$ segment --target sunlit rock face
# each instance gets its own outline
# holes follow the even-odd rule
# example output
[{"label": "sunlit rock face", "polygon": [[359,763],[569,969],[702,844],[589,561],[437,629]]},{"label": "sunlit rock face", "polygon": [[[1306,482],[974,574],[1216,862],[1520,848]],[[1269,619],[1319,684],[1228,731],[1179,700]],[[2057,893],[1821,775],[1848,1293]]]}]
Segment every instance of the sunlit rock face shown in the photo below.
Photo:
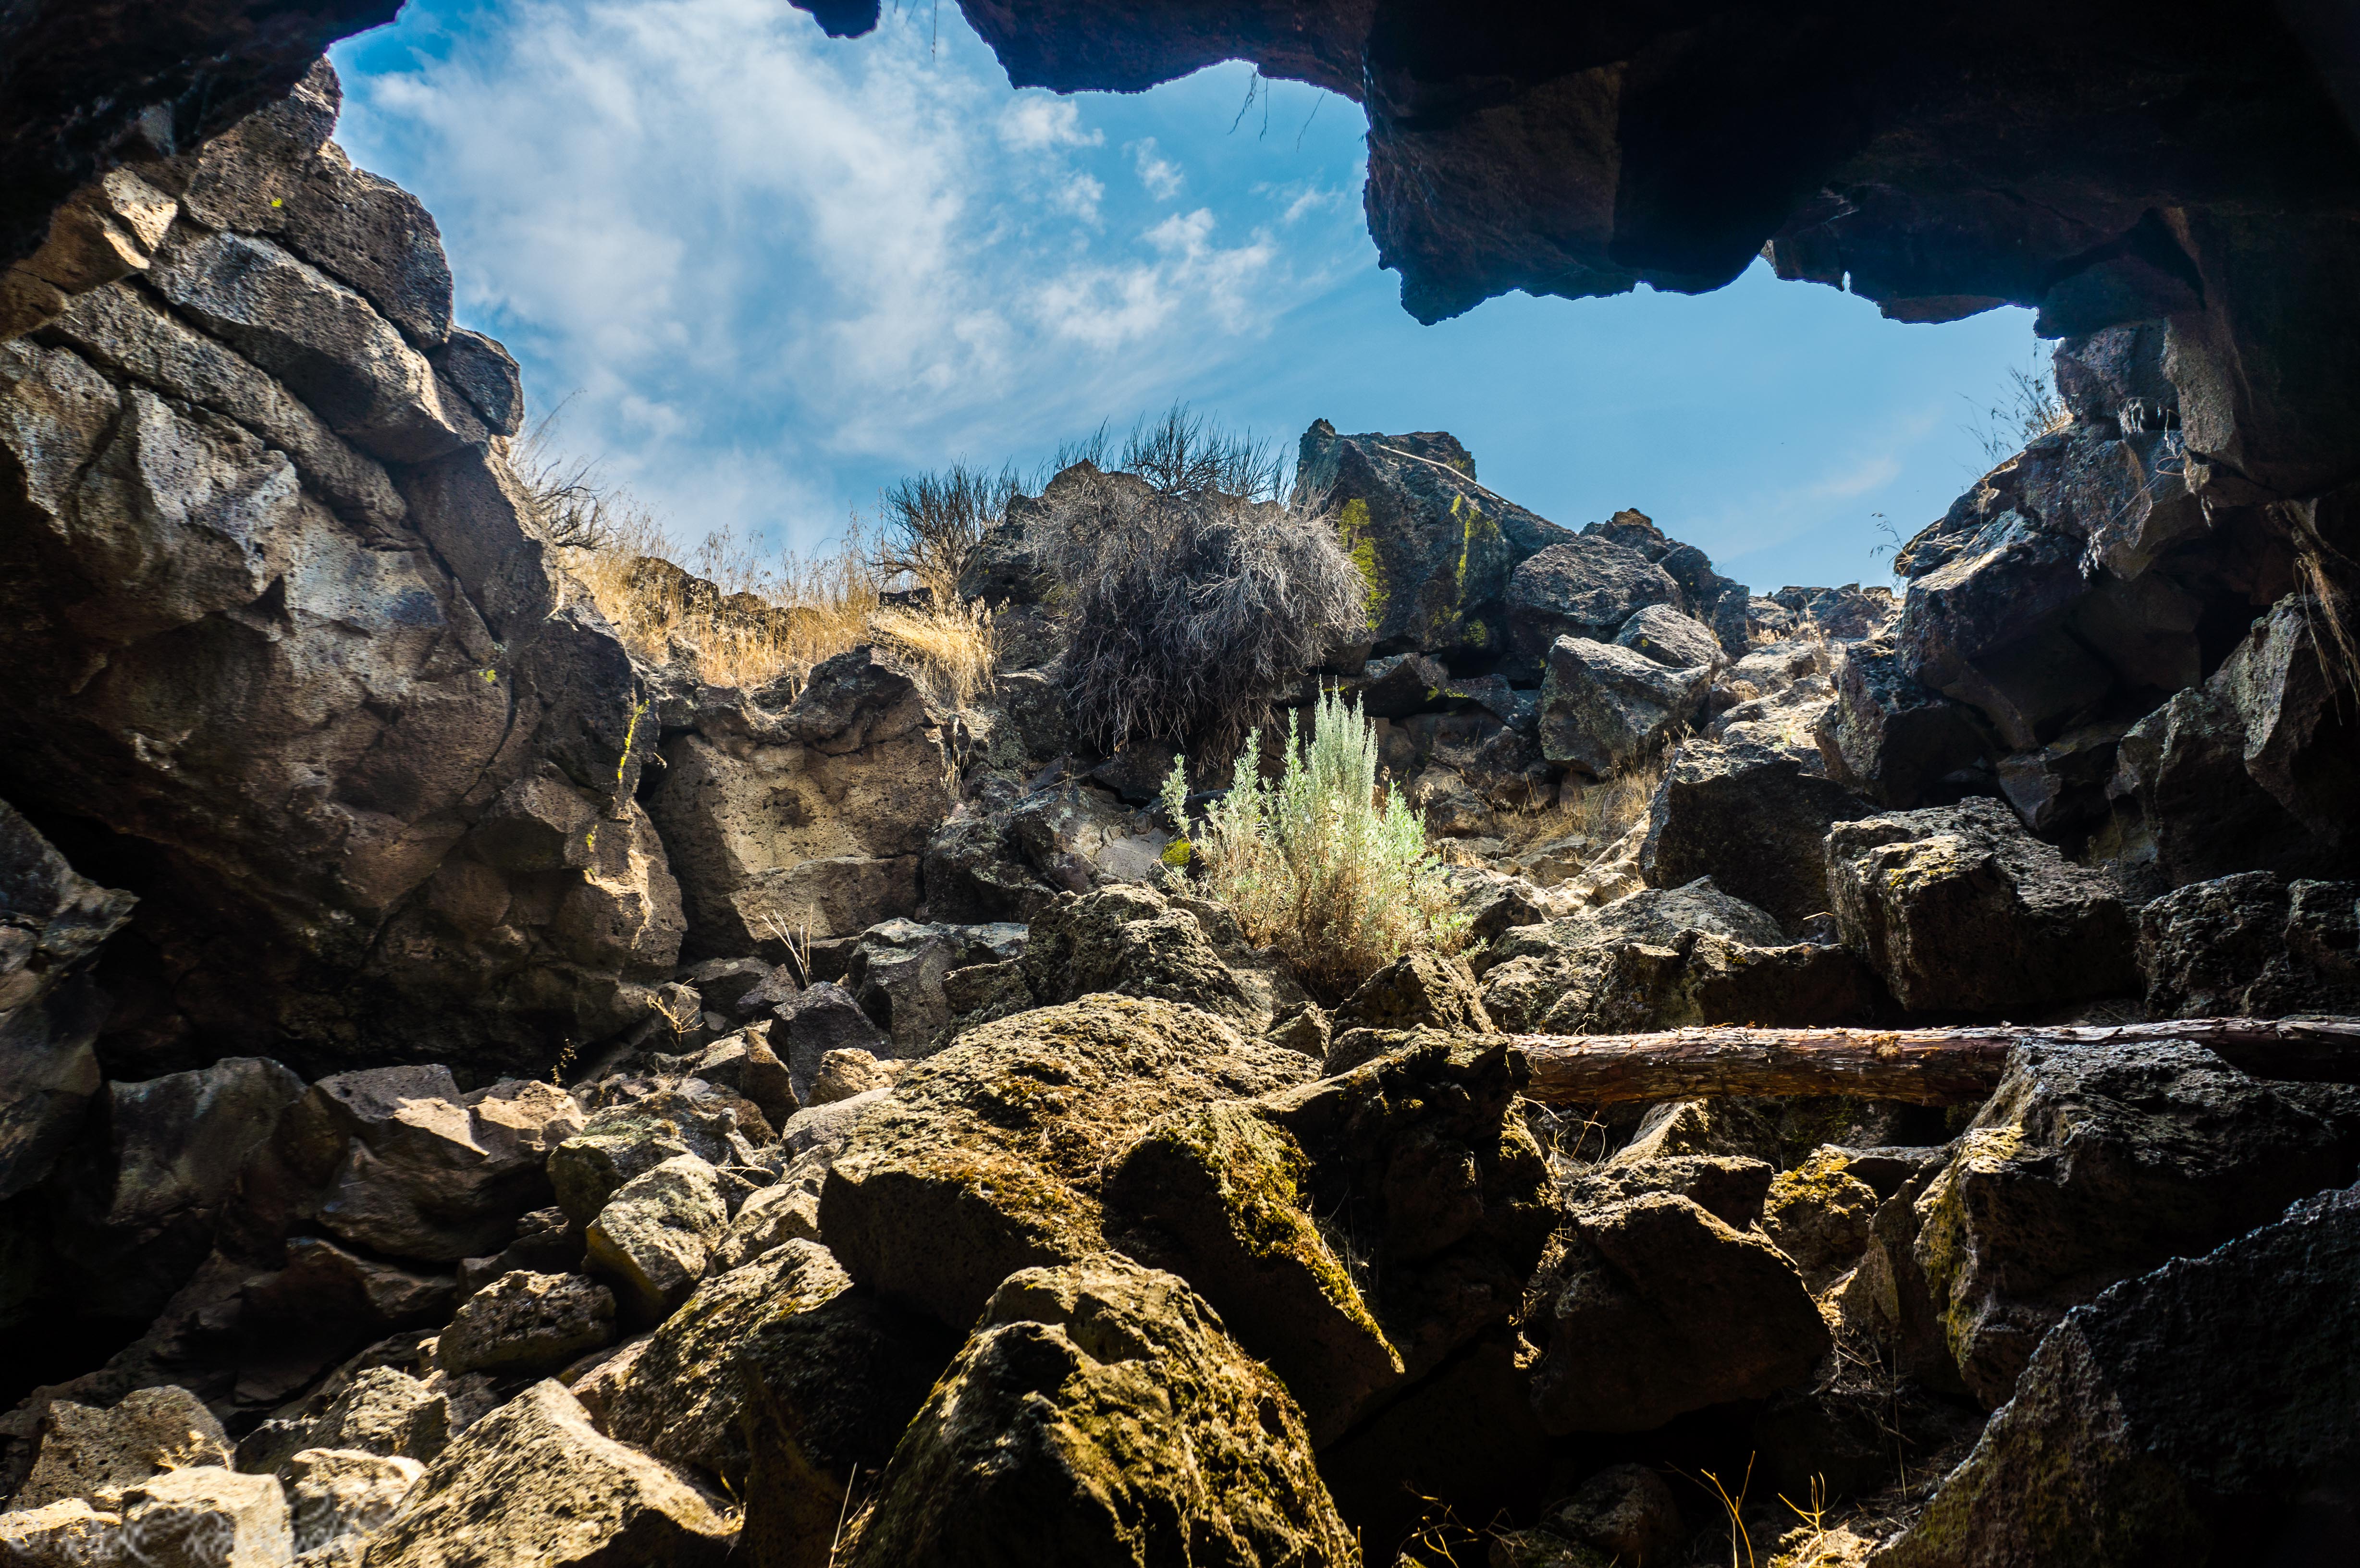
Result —
[{"label": "sunlit rock face", "polygon": [[646,1016],[643,983],[669,975],[683,925],[663,847],[633,795],[645,740],[631,661],[595,610],[564,595],[504,453],[522,415],[515,365],[497,343],[453,326],[450,273],[433,221],[406,191],[353,167],[332,141],[339,88],[323,62],[291,93],[189,155],[126,166],[76,200],[85,245],[65,288],[30,304],[0,351],[0,653],[13,672],[0,701],[7,795],[143,900],[97,969],[115,1005],[99,1052],[111,1076],[202,1066],[229,1045],[321,1066],[427,1058],[539,1069],[564,1040],[595,1040]]}]

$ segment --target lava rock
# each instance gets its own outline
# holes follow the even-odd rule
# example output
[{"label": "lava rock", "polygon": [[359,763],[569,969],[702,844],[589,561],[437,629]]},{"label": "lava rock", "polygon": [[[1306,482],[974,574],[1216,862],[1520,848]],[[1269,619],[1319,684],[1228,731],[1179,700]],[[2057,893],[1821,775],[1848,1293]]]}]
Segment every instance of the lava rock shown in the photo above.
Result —
[{"label": "lava rock", "polygon": [[102,1490],[136,1485],[172,1467],[223,1462],[231,1446],[219,1420],[188,1390],[169,1387],[134,1390],[110,1409],[100,1410],[65,1400],[51,1401],[40,1418],[38,1452],[32,1468],[11,1499],[12,1508],[27,1510],[69,1498],[95,1497]]},{"label": "lava rock", "polygon": [[1190,1104],[1251,1096],[1313,1078],[1318,1069],[1297,1052],[1242,1038],[1218,1018],[1164,1001],[1099,995],[1018,1015],[983,1027],[912,1070],[856,1125],[821,1193],[821,1223],[829,1246],[853,1278],[889,1298],[916,1305],[952,1327],[969,1324],[999,1282],[1022,1267],[1067,1260],[1103,1249],[1100,1166],[1161,1114]]},{"label": "lava rock", "polygon": [[1825,1289],[1855,1263],[1868,1247],[1871,1220],[1882,1198],[1875,1189],[1851,1173],[1852,1153],[1833,1146],[1823,1146],[1800,1166],[1778,1173],[1770,1184],[1762,1219],[1765,1234],[1796,1263],[1814,1293]]},{"label": "lava rock", "polygon": [[1173,1543],[1191,1561],[1310,1568],[1357,1562],[1360,1553],[1316,1468],[1301,1416],[1283,1384],[1230,1342],[1214,1313],[1179,1279],[1107,1254],[1015,1274],[993,1292],[975,1334],[911,1426],[880,1485],[878,1506],[851,1560],[856,1564],[916,1568],[973,1562],[1017,1538],[1045,1561],[1112,1565],[1132,1560],[1141,1534]]},{"label": "lava rock", "polygon": [[1314,423],[1301,440],[1296,470],[1297,494],[1335,510],[1342,540],[1370,586],[1368,641],[1387,655],[1409,650],[1500,653],[1507,649],[1507,601],[1513,572],[1535,553],[1578,537],[1475,484],[1475,460],[1448,432],[1340,435],[1324,419]]},{"label": "lava rock", "polygon": [[1564,1198],[1569,1207],[1584,1210],[1599,1208],[1652,1193],[1667,1193],[1689,1200],[1733,1229],[1743,1231],[1762,1222],[1775,1172],[1767,1161],[1741,1156],[1693,1154],[1668,1155],[1635,1154],[1626,1151],[1602,1164],[1584,1169],[1564,1181]]},{"label": "lava rock", "polygon": [[1195,1007],[1256,1031],[1268,1020],[1268,1012],[1218,953],[1196,914],[1146,887],[1116,886],[1076,898],[1064,898],[1032,920],[1023,956],[1023,975],[1032,995],[1043,1003],[1059,1003],[1098,993],[1157,998]]},{"label": "lava rock", "polygon": [[726,1482],[739,1496],[747,1491],[748,1454],[741,1421],[748,1387],[738,1369],[740,1359],[761,1355],[758,1347],[778,1320],[815,1310],[849,1286],[850,1280],[822,1247],[794,1240],[742,1267],[709,1279],[647,1340],[607,1396],[602,1427],[612,1436],[645,1448],[661,1458],[694,1466]]},{"label": "lava rock", "polygon": [[733,1364],[743,1392],[742,1432],[747,1453],[744,1526],[737,1553],[752,1568],[827,1568],[847,1493],[859,1475],[881,1473],[957,1349],[959,1336],[919,1313],[900,1309],[848,1283],[820,1249],[797,1245],[779,1278],[792,1283],[795,1311],[771,1310],[736,1350]]},{"label": "lava rock", "polygon": [[290,1114],[283,1141],[300,1166],[322,1177],[327,1189],[316,1210],[321,1225],[345,1241],[398,1258],[444,1263],[487,1253],[513,1235],[519,1217],[552,1196],[544,1171],[552,1148],[582,1130],[585,1117],[570,1094],[546,1083],[508,1081],[463,1094],[446,1067],[376,1068],[322,1079]]},{"label": "lava rock", "polygon": [[7,1085],[0,1091],[0,1201],[16,1196],[42,1179],[77,1130],[84,1108],[101,1085],[94,1044],[104,1004],[85,983],[51,1001],[52,994],[128,920],[134,898],[82,878],[14,807],[0,801],[0,1051],[11,1064]]},{"label": "lava rock", "polygon": [[828,1054],[840,1050],[860,1050],[880,1057],[893,1055],[892,1041],[869,1018],[848,990],[833,981],[820,981],[778,1009],[778,1027],[784,1035],[791,1088],[799,1105],[808,1105],[820,1063]]},{"label": "lava rock", "polygon": [[1873,803],[1787,757],[1761,746],[1688,741],[1675,750],[1650,803],[1639,866],[1649,886],[1672,888],[1709,876],[1720,889],[1768,911],[1786,931],[1828,907],[1827,834],[1835,823],[1874,814]]},{"label": "lava rock", "polygon": [[231,1056],[199,1070],[134,1083],[109,1083],[92,1126],[52,1179],[60,1191],[52,1237],[56,1255],[68,1267],[80,1310],[103,1316],[141,1320],[153,1317],[208,1256],[249,1165],[265,1158],[281,1115],[304,1093],[301,1081],[275,1061]]},{"label": "lava rock", "polygon": [[1902,650],[1888,636],[1866,639],[1845,649],[1834,679],[1834,699],[1816,725],[1815,735],[1829,777],[1892,810],[1917,807],[1997,748],[1979,716],[1925,685]]},{"label": "lava rock", "polygon": [[661,1321],[686,1298],[707,1269],[730,1219],[714,1167],[694,1156],[683,1153],[653,1167],[619,1187],[586,1229],[587,1267],[614,1282],[624,1318],[640,1327]]},{"label": "lava rock", "polygon": [[292,1558],[292,1533],[287,1498],[275,1477],[247,1475],[215,1465],[179,1468],[126,1487],[121,1495],[126,1556],[154,1564],[218,1564],[220,1568],[279,1568]]},{"label": "lava rock", "polygon": [[2027,833],[2013,812],[1994,800],[1971,800],[1958,804],[1837,823],[1827,839],[1830,898],[1846,944],[1874,968],[1905,1008],[1981,1012],[2038,1008],[2138,990],[2131,924],[2111,877],[2075,865]]},{"label": "lava rock", "polygon": [[1738,1232],[1688,1199],[1659,1192],[1599,1208],[1572,1210],[1564,1250],[1535,1280],[1534,1314],[1525,1330],[1547,1346],[1533,1376],[1533,1399],[1545,1426],[1554,1432],[1646,1431],[1692,1409],[1765,1395],[1805,1380],[1832,1341],[1795,1266],[1757,1231]]},{"label": "lava rock", "polygon": [[425,1466],[416,1460],[365,1453],[313,1448],[296,1453],[288,1465],[287,1488],[293,1548],[298,1554],[341,1548],[356,1553],[363,1539],[387,1524],[424,1473]]},{"label": "lava rock", "polygon": [[2104,1568],[2166,1562],[2330,1561],[2351,1538],[2355,1516],[2346,1482],[2355,1457],[2355,1296],[2349,1285],[2360,1269],[2360,1192],[2348,1188],[2297,1203],[2282,1218],[2212,1250],[2121,1282],[2067,1315],[2031,1354],[2011,1400],[1907,1531],[1873,1559],[1883,1568],[1977,1568],[2005,1563],[2070,1562]]},{"label": "lava rock", "polygon": [[1718,667],[1728,660],[1721,643],[1711,628],[1666,603],[1644,606],[1632,615],[1612,639],[1616,645],[1634,650],[1668,668]]},{"label": "lava rock", "polygon": [[1331,1250],[1309,1214],[1309,1164],[1292,1135],[1262,1119],[1251,1105],[1227,1104],[1175,1111],[1157,1119],[1109,1169],[1107,1204],[1130,1227],[1149,1233],[1128,1250],[1174,1269],[1217,1308],[1229,1332],[1276,1372],[1302,1408],[1314,1445],[1339,1436],[1373,1396],[1400,1383],[1404,1361],[1370,1312],[1351,1275]]},{"label": "lava rock", "polygon": [[2256,871],[2184,887],[2146,904],[2139,912],[2138,957],[2147,979],[2146,1008],[2151,1018],[2242,1016],[2270,1018],[2300,1013],[2344,1014],[2360,1012],[2360,883],[2297,881],[2289,885],[2273,873]]},{"label": "lava rock", "polygon": [[1584,534],[1550,545],[1519,564],[1511,579],[1504,601],[1515,648],[1529,658],[1541,659],[1561,637],[1609,644],[1637,612],[1656,604],[1683,611],[1685,599],[1673,577],[1638,550],[1601,536]]},{"label": "lava rock", "polygon": [[552,1374],[615,1340],[616,1301],[611,1290],[576,1274],[550,1275],[519,1270],[505,1274],[464,1301],[438,1339],[436,1360],[444,1370],[453,1373],[480,1372],[525,1377]]},{"label": "lava rock", "polygon": [[1625,648],[1567,636],[1549,645],[1538,711],[1538,733],[1543,757],[1549,762],[1578,767],[1596,778],[1607,778],[1698,717],[1712,678],[1710,665],[1671,670]]},{"label": "lava rock", "polygon": [[1474,1033],[1496,1033],[1471,978],[1461,964],[1426,952],[1406,953],[1371,975],[1335,1012],[1332,1024],[1338,1029],[1360,1028],[1399,1030],[1422,1028]]},{"label": "lava rock", "polygon": [[2111,1284],[2179,1256],[2194,1256],[2267,1220],[2293,1198],[2347,1181],[2360,1147],[2360,1091],[2346,1086],[2275,1083],[2251,1078],[2199,1046],[2176,1043],[2108,1047],[2105,1051],[2024,1047],[1946,1163],[1905,1185],[1872,1223],[1870,1250],[1846,1295],[1846,1316],[1869,1327],[1926,1376],[1948,1363],[1967,1389],[1988,1409],[2010,1398],[2035,1347],[2066,1313]]},{"label": "lava rock", "polygon": [[711,1499],[688,1486],[659,1461],[596,1432],[580,1403],[552,1379],[530,1387],[460,1436],[429,1468],[399,1511],[370,1542],[364,1560],[368,1568],[699,1568],[725,1561],[736,1532]]},{"label": "lava rock", "polygon": [[649,811],[664,839],[688,915],[691,951],[730,956],[775,950],[788,932],[825,938],[853,935],[888,919],[916,914],[920,855],[956,801],[947,781],[953,775],[940,718],[912,675],[882,652],[864,645],[824,660],[783,712],[752,706],[665,739],[663,780],[649,800]]}]

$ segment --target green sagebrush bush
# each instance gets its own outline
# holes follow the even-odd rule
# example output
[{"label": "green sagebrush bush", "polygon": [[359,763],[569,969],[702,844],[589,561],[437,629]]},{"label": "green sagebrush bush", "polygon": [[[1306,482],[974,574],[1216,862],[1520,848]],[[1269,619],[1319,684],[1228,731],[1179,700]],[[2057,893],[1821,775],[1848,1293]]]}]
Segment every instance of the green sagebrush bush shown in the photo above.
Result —
[{"label": "green sagebrush bush", "polygon": [[1251,443],[1211,430],[1179,408],[1134,432],[1111,474],[1087,460],[1060,473],[1032,506],[1043,564],[1057,583],[1056,600],[1069,639],[1062,677],[1069,711],[1082,734],[1109,752],[1141,737],[1185,744],[1211,757],[1226,756],[1267,713],[1271,695],[1312,669],[1363,624],[1367,586],[1324,512],[1273,500],[1278,473]]},{"label": "green sagebrush bush", "polygon": [[1250,735],[1237,759],[1231,786],[1188,831],[1185,758],[1176,761],[1163,790],[1165,808],[1185,836],[1185,850],[1171,857],[1194,868],[1203,892],[1232,910],[1251,942],[1279,948],[1308,988],[1331,1002],[1347,995],[1374,971],[1414,949],[1452,953],[1462,943],[1468,921],[1426,842],[1423,820],[1391,786],[1380,784],[1376,732],[1357,709],[1330,691],[1319,697],[1307,741],[1291,714],[1283,775],[1272,785],[1258,775],[1259,734]]}]

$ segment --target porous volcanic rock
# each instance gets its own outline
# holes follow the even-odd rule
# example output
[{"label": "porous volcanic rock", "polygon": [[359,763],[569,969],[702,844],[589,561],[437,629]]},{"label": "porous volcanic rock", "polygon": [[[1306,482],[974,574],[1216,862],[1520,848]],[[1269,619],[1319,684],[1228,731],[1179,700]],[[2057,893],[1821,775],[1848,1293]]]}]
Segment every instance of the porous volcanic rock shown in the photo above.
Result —
[{"label": "porous volcanic rock", "polygon": [[1529,659],[1544,658],[1559,637],[1611,644],[1637,613],[1652,604],[1684,610],[1685,598],[1674,579],[1640,550],[1601,534],[1584,533],[1548,546],[1517,567],[1507,591],[1507,612],[1514,646]]},{"label": "porous volcanic rock", "polygon": [[1833,700],[1814,726],[1828,777],[1890,809],[1911,809],[1939,796],[1952,781],[1967,776],[1999,747],[1978,714],[1922,684],[1908,659],[1887,634],[1846,647],[1835,673]]},{"label": "porous volcanic rock", "polygon": [[690,923],[689,953],[736,955],[777,949],[788,935],[852,936],[882,920],[917,913],[919,855],[955,802],[942,720],[911,674],[880,649],[862,646],[821,662],[792,702],[772,709],[770,687],[663,741],[666,769],[649,809],[671,853]]},{"label": "porous volcanic rock", "polygon": [[2274,870],[2291,877],[2341,877],[2360,869],[2360,842],[2353,836],[2349,803],[2360,784],[2360,720],[2340,704],[2338,681],[2322,662],[2311,628],[2319,612],[2300,594],[2282,599],[2256,620],[2203,685],[2183,688],[2123,735],[2113,791],[2130,798],[2152,843],[2152,855],[2172,886],[2253,869]]},{"label": "porous volcanic rock", "polygon": [[1214,1016],[1165,1001],[1099,994],[989,1023],[910,1071],[854,1128],[822,1192],[820,1220],[829,1246],[855,1280],[960,1327],[971,1323],[1000,1281],[1019,1269],[1075,1259],[1105,1247],[1098,1202],[1101,1163],[1167,1110],[1214,1100],[1248,1098],[1314,1078],[1317,1066],[1287,1048],[1246,1040]]},{"label": "porous volcanic rock", "polygon": [[518,1377],[552,1374],[615,1339],[616,1298],[608,1289],[576,1274],[551,1275],[518,1270],[507,1273],[465,1300],[438,1338],[436,1358],[442,1368],[453,1373],[482,1372]]},{"label": "porous volcanic rock", "polygon": [[1830,1345],[1830,1334],[1794,1265],[1757,1230],[1737,1231],[1688,1199],[1659,1192],[1598,1207],[1572,1210],[1563,1248],[1535,1281],[1534,1312],[1525,1332],[1546,1341],[1546,1352],[1533,1372],[1533,1399],[1545,1426],[1554,1432],[1647,1431],[1688,1410],[1763,1395],[1804,1380]]},{"label": "porous volcanic rock", "polygon": [[1157,998],[1198,1008],[1244,1029],[1258,1029],[1269,1018],[1247,985],[1224,962],[1194,910],[1173,904],[1150,887],[1115,886],[1076,898],[1065,897],[1032,920],[1022,960],[1022,975],[1032,996],[1042,1002],[1065,1002],[1099,992]]},{"label": "porous volcanic rock", "polygon": [[694,1568],[725,1561],[736,1532],[711,1500],[649,1455],[596,1432],[580,1403],[553,1379],[535,1383],[458,1437],[429,1468],[397,1514],[369,1542],[362,1560],[366,1568],[546,1568],[596,1564],[601,1568]]},{"label": "porous volcanic rock", "polygon": [[1621,646],[1570,636],[1559,637],[1546,649],[1546,670],[1538,707],[1538,737],[1543,757],[1553,763],[1571,765],[1596,778],[1607,778],[1697,718],[1712,679],[1710,665],[1674,670]]},{"label": "porous volcanic rock", "polygon": [[1647,832],[1640,855],[1640,869],[1651,887],[1675,887],[1709,875],[1717,887],[1769,912],[1789,931],[1808,916],[1829,909],[1825,841],[1833,823],[1872,815],[1874,804],[1795,759],[1757,746],[1689,741],[1674,752],[1648,807]]},{"label": "porous volcanic rock", "polygon": [[2331,1561],[2351,1539],[2354,1513],[2347,1480],[2355,1454],[2355,1299],[2349,1284],[2360,1268],[2360,1192],[2349,1188],[2298,1202],[2279,1219],[2212,1250],[2121,1282],[2069,1313],[2033,1352],[2010,1401],[1906,1532],[1870,1559],[1880,1568],[1973,1568],[2028,1563],[2071,1562],[2102,1568],[2163,1562]]},{"label": "porous volcanic rock", "polygon": [[2297,880],[2290,885],[2270,872],[2256,871],[2183,887],[2143,906],[2139,913],[2139,960],[2147,979],[2147,1007],[2150,1017],[2278,1016],[2299,1013],[2349,1014],[2360,1011],[2360,883]]},{"label": "porous volcanic rock", "polygon": [[1868,1254],[1846,1295],[1847,1316],[1871,1328],[1928,1377],[1945,1363],[1987,1409],[2007,1400],[2035,1347],[2068,1312],[2111,1284],[2179,1256],[2195,1256],[2265,1221],[2294,1198],[2348,1181],[2360,1149],[2360,1090],[2340,1085],[2268,1083],[2247,1076],[2198,1046],[2172,1043],[2093,1050],[2025,1048],[1946,1162],[1912,1180],[1873,1220]]},{"label": "porous volcanic rock", "polygon": [[18,811],[0,801],[0,1055],[11,1063],[6,1087],[0,1091],[0,1202],[38,1183],[69,1141],[101,1080],[93,1042],[104,1021],[105,1003],[88,982],[71,983],[104,942],[128,920],[134,900],[129,894],[103,887],[80,876]]},{"label": "porous volcanic rock", "polygon": [[614,1283],[624,1317],[641,1327],[661,1321],[688,1296],[707,1270],[729,1222],[727,1204],[715,1168],[694,1154],[680,1154],[661,1162],[621,1185],[586,1227],[587,1269]]},{"label": "porous volcanic rock", "polygon": [[987,1560],[1022,1540],[1027,1552],[1051,1561],[1112,1565],[1133,1561],[1140,1539],[1168,1541],[1190,1562],[1241,1568],[1351,1564],[1360,1553],[1315,1466],[1301,1415],[1284,1385],[1230,1342],[1217,1316],[1180,1279],[1108,1254],[1016,1273],[992,1293],[974,1334],[910,1427],[880,1484],[879,1503],[850,1561],[858,1565],[945,1565]]},{"label": "porous volcanic rock", "polygon": [[203,1064],[239,1040],[318,1069],[442,1058],[541,1071],[563,1041],[602,1039],[641,1016],[645,985],[676,962],[682,919],[663,849],[633,798],[642,750],[631,661],[597,613],[569,595],[492,430],[434,362],[450,331],[450,283],[432,223],[398,190],[353,170],[326,141],[338,104],[333,72],[321,63],[300,88],[194,155],[149,168],[164,227],[126,279],[88,286],[32,337],[0,342],[0,496],[10,517],[6,600],[10,795],[143,866],[134,931],[147,979],[118,1048],[148,1074]]},{"label": "porous volcanic rock", "polygon": [[1315,422],[1301,439],[1295,492],[1335,511],[1343,542],[1370,585],[1367,641],[1380,654],[1454,650],[1497,654],[1508,649],[1507,597],[1513,572],[1535,553],[1577,537],[1475,483],[1474,456],[1447,432],[1340,435],[1324,419]]},{"label": "porous volcanic rock", "polygon": [[552,1149],[584,1127],[584,1112],[565,1092],[541,1081],[504,1081],[471,1094],[463,1094],[447,1068],[437,1065],[363,1070],[320,1079],[290,1110],[279,1142],[297,1169],[325,1189],[315,1209],[319,1223],[340,1239],[398,1258],[447,1263],[489,1252],[513,1236],[521,1214],[548,1202],[552,1193],[544,1171]]},{"label": "porous volcanic rock", "polygon": [[611,1435],[648,1449],[661,1458],[694,1465],[746,1495],[748,1454],[740,1419],[750,1387],[738,1364],[756,1369],[766,1363],[768,1337],[779,1321],[816,1309],[850,1286],[849,1279],[825,1249],[808,1241],[792,1241],[749,1264],[707,1279],[646,1342],[607,1397],[602,1427]]},{"label": "porous volcanic rock", "polygon": [[1855,1021],[1875,1009],[1874,985],[1857,959],[1841,950],[1810,943],[1789,943],[1768,912],[1721,892],[1709,877],[1677,888],[1641,888],[1591,911],[1504,931],[1474,956],[1486,1008],[1499,1026],[1512,1031],[1585,1034],[1627,1032],[1720,1021],[1793,1026]]},{"label": "porous volcanic rock", "polygon": [[[743,1402],[740,1428],[747,1451],[744,1523],[738,1552],[754,1568],[827,1568],[847,1493],[859,1475],[880,1474],[958,1347],[960,1336],[922,1314],[894,1306],[854,1287],[819,1247],[791,1244],[776,1275],[792,1309],[767,1305],[751,1334],[736,1347],[734,1364]],[[701,1367],[684,1365],[683,1384],[656,1402],[673,1405],[693,1393],[703,1409],[727,1400],[718,1389],[706,1394]]]},{"label": "porous volcanic rock", "polygon": [[1955,805],[1837,822],[1826,840],[1830,901],[1845,942],[1877,972],[1905,1008],[1976,1011],[2038,1007],[2090,998],[2134,994],[2139,988],[2132,926],[2114,881],[2102,871],[2078,866],[2028,833],[2013,812],[1997,801],[1975,798]]},{"label": "porous volcanic rock", "polygon": [[289,1461],[287,1485],[293,1548],[298,1554],[339,1549],[356,1557],[363,1538],[376,1531],[390,1519],[423,1474],[424,1465],[415,1460],[350,1451],[304,1449]]},{"label": "porous volcanic rock", "polygon": [[66,1400],[51,1401],[40,1419],[38,1454],[32,1468],[10,1500],[13,1508],[27,1509],[140,1483],[173,1466],[220,1461],[230,1447],[219,1420],[188,1390],[169,1386],[131,1391],[112,1408],[100,1410]]}]

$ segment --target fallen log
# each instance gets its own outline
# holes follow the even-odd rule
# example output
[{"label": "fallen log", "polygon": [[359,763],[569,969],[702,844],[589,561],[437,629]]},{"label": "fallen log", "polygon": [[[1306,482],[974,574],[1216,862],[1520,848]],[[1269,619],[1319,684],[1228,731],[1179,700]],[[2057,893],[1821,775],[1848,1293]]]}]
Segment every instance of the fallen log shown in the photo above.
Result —
[{"label": "fallen log", "polygon": [[2204,1046],[2249,1074],[2278,1079],[2360,1083],[2360,1018],[2308,1017],[2271,1020],[2234,1018],[2198,1018],[2114,1026],[2028,1027],[2007,1025],[1900,1030],[1705,1027],[1648,1034],[1595,1037],[1510,1035],[1531,1066],[1528,1097],[1548,1103],[1589,1105],[1702,1096],[1852,1095],[1933,1105],[1969,1104],[1988,1097],[1999,1083],[2014,1048],[2033,1045],[2098,1049],[2141,1042],[2186,1041]]}]

